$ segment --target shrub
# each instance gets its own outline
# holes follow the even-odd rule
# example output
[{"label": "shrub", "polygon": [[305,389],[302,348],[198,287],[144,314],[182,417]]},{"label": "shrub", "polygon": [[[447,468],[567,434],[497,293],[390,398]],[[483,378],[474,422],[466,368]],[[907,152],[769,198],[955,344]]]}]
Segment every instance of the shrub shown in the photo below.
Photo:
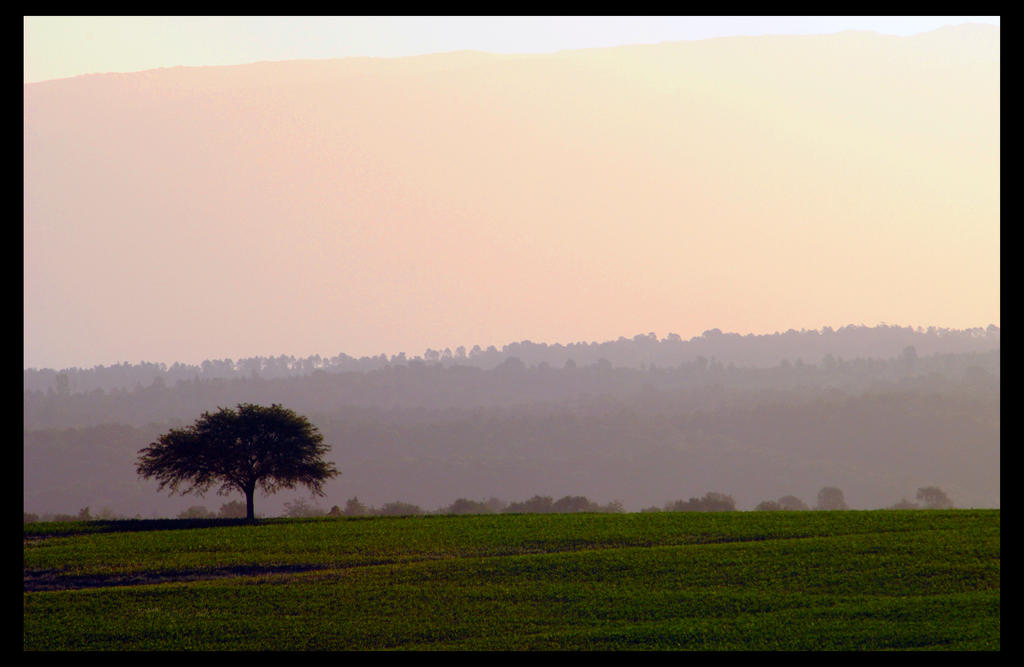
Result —
[{"label": "shrub", "polygon": [[213,518],[216,516],[203,506],[192,506],[177,515],[177,518],[182,519],[202,519]]},{"label": "shrub", "polygon": [[241,501],[235,500],[222,505],[218,513],[218,518],[229,518],[233,519],[246,517],[246,504]]},{"label": "shrub", "polygon": [[386,516],[401,516],[418,515],[423,514],[423,510],[419,506],[401,501],[389,503],[382,506],[376,513]]},{"label": "shrub", "polygon": [[300,498],[293,501],[285,503],[285,516],[293,518],[302,518],[324,516],[325,511],[310,505],[311,504]]}]

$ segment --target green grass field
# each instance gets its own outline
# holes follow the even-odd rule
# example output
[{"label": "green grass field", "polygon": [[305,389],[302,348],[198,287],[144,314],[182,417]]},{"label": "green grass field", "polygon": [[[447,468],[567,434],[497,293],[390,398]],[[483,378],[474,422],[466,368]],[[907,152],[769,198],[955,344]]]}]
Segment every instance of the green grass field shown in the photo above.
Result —
[{"label": "green grass field", "polygon": [[998,510],[880,511],[435,516],[351,519],[271,519],[252,525],[213,520],[126,521],[25,525],[23,648],[27,650],[377,650],[998,650],[1000,646],[1000,514]]}]

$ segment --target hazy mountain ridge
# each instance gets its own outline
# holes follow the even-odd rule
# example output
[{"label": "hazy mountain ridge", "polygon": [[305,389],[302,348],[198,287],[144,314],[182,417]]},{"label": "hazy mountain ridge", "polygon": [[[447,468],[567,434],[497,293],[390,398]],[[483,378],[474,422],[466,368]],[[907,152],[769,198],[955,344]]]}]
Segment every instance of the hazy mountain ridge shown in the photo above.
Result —
[{"label": "hazy mountain ridge", "polygon": [[[284,80],[293,80],[298,72],[302,82],[322,83],[334,79],[339,73],[374,74],[411,65],[419,71],[448,70],[454,66],[474,67],[481,63],[500,61],[546,60],[555,57],[601,54],[612,55],[624,51],[655,53],[669,46],[679,49],[704,49],[709,45],[731,50],[747,48],[761,49],[770,42],[784,42],[795,46],[793,56],[805,57],[807,48],[814,49],[823,41],[835,41],[847,48],[859,48],[858,42],[868,41],[884,47],[905,52],[907,57],[923,60],[935,55],[921,49],[922,45],[933,45],[954,62],[971,62],[1000,58],[1000,27],[988,24],[970,23],[940,28],[908,37],[885,35],[869,30],[851,30],[819,35],[778,35],[719,37],[647,44],[567,49],[541,54],[500,54],[477,50],[463,50],[402,57],[378,57],[364,56],[266,61],[235,65],[203,66],[170,66],[135,72],[118,72],[96,73],[23,84],[34,89],[64,85],[71,81],[101,81],[121,83],[133,81],[176,85],[196,71],[222,76],[216,85],[252,86],[254,82],[278,85]],[[945,46],[951,38],[965,47],[955,51],[946,51]],[[259,69],[266,70],[255,77],[248,74]],[[265,75],[267,71],[278,73],[277,77]]]}]

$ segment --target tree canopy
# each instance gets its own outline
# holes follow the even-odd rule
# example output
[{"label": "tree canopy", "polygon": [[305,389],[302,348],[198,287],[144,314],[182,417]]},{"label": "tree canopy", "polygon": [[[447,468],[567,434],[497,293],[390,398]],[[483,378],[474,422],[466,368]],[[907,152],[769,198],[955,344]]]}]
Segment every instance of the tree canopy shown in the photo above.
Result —
[{"label": "tree canopy", "polygon": [[916,498],[924,503],[926,509],[951,509],[955,506],[943,490],[934,486],[919,488],[917,491]]},{"label": "tree canopy", "polygon": [[843,491],[835,487],[823,487],[818,493],[817,510],[845,510],[849,509],[844,497]]},{"label": "tree canopy", "polygon": [[141,451],[136,471],[142,478],[156,478],[159,482],[159,491],[168,488],[173,493],[201,495],[218,484],[218,494],[225,495],[238,491],[246,496],[246,519],[254,519],[253,495],[257,487],[267,494],[305,484],[314,495],[324,496],[323,483],[341,473],[323,458],[329,449],[318,429],[304,417],[275,403],[268,407],[242,403],[236,409],[222,408],[213,413],[206,412],[191,426],[181,429],[171,429]]}]

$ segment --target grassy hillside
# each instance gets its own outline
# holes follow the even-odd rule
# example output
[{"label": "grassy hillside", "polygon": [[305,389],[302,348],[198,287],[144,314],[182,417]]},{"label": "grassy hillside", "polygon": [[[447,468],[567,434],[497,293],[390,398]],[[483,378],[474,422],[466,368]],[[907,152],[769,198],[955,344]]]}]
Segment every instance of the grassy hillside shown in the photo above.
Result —
[{"label": "grassy hillside", "polygon": [[1000,511],[945,511],[795,512],[449,516],[353,519],[270,520],[251,526],[225,521],[130,521],[25,526],[24,650],[104,650],[587,649],[727,650],[1000,649]]}]

